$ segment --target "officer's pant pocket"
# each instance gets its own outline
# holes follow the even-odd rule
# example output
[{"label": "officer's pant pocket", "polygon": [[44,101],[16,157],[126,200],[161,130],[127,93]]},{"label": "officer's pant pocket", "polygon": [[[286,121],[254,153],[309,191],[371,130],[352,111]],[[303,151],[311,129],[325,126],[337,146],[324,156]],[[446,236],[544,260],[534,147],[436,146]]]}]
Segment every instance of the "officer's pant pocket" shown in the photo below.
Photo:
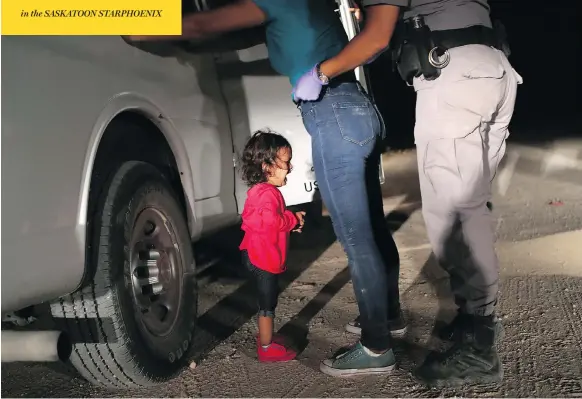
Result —
[{"label": "officer's pant pocket", "polygon": [[416,142],[426,142],[439,139],[452,139],[465,137],[479,129],[481,125],[482,117],[477,110],[480,104],[473,99],[465,99],[466,96],[463,91],[463,87],[452,87],[455,83],[447,83],[427,90],[421,90],[417,92],[416,116],[415,132],[414,133]]},{"label": "officer's pant pocket", "polygon": [[484,148],[479,134],[473,134],[466,137],[437,139],[427,142],[423,147],[421,166],[421,172],[429,187],[423,187],[430,189],[434,197],[439,198],[443,207],[454,209],[471,205],[486,198],[489,178],[489,173],[484,164]]},{"label": "officer's pant pocket", "polygon": [[422,147],[423,151],[420,155],[420,168],[419,172],[423,175],[425,180],[429,185],[429,187],[424,187],[424,190],[430,188],[434,197],[441,197],[445,194],[451,194],[457,190],[460,175],[455,152],[455,139],[434,139],[427,141]]},{"label": "officer's pant pocket", "polygon": [[471,68],[467,70],[462,72],[462,77],[466,79],[501,79],[506,74],[505,70],[503,66],[500,62],[489,62],[487,63],[481,63],[471,66]]},{"label": "officer's pant pocket", "polygon": [[[460,81],[443,83],[438,86],[437,110],[432,124],[442,138],[461,138],[479,130],[485,124],[494,120],[506,95],[506,83],[503,79],[495,77],[476,77]],[[493,75],[493,71],[481,71],[478,75]]]},{"label": "officer's pant pocket", "polygon": [[370,101],[359,101],[357,102],[338,102],[333,104],[333,110],[342,138],[345,140],[360,146],[364,146],[374,140],[379,134],[380,123],[373,106]]}]

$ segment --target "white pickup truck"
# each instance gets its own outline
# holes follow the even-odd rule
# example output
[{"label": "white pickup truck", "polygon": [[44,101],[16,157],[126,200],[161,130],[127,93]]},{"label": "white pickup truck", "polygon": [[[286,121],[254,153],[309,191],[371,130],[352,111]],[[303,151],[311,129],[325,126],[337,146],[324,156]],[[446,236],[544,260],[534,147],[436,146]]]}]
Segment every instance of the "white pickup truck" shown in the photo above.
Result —
[{"label": "white pickup truck", "polygon": [[[193,336],[197,314],[196,264],[191,244],[206,234],[238,223],[247,190],[236,170],[237,155],[253,130],[268,127],[284,135],[292,144],[294,170],[282,191],[288,205],[311,202],[316,186],[311,160],[310,142],[299,113],[290,100],[291,84],[270,68],[266,47],[255,30],[228,35],[203,45],[180,43],[130,44],[119,37],[2,36],[2,217],[2,321],[25,324],[25,309],[49,302],[53,318],[61,320],[62,331],[7,330],[2,332],[2,361],[45,361],[67,358],[86,379],[98,385],[114,388],[145,386],[167,380],[179,372]],[[339,0],[338,14],[351,38],[358,29],[345,0]],[[356,72],[365,86],[363,69]]]}]

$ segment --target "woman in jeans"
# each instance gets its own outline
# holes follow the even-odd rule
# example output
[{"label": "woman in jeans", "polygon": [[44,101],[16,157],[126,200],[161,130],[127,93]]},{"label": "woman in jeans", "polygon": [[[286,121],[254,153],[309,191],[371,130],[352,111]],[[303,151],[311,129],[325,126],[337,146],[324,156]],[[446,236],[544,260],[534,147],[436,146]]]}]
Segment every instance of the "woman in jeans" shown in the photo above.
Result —
[{"label": "woman in jeans", "polygon": [[[391,344],[390,330],[402,331],[405,326],[401,315],[398,287],[399,259],[397,250],[384,218],[378,172],[384,128],[381,118],[375,106],[351,71],[329,79],[318,70],[320,63],[338,54],[348,43],[348,38],[334,8],[335,2],[327,0],[242,0],[212,11],[191,14],[184,18],[182,38],[205,38],[219,33],[265,24],[270,62],[275,70],[289,78],[293,87],[293,101],[300,108],[306,130],[311,134],[314,168],[323,200],[330,213],[335,232],[346,253],[360,314],[361,340],[345,353],[321,362],[321,371],[333,376],[342,376],[387,373],[396,365]],[[130,40],[171,39],[167,36],[131,36]]]}]

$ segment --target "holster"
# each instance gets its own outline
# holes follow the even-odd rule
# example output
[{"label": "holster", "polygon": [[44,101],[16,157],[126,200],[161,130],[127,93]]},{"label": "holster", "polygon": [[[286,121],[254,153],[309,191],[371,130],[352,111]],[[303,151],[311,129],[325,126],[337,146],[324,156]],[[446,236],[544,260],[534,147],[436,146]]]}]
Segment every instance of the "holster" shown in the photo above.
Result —
[{"label": "holster", "polygon": [[410,20],[402,20],[397,24],[394,34],[394,45],[392,49],[392,55],[393,69],[396,69],[404,81],[411,84],[413,79],[422,75],[433,77],[438,77],[438,72],[428,64],[428,55],[434,43],[431,43],[430,31],[427,26],[422,33],[414,29]]},{"label": "holster", "polygon": [[508,58],[510,51],[505,28],[501,22],[497,20],[493,23],[493,29],[482,26],[472,26],[467,28],[450,30],[432,31],[426,25],[422,30],[414,29],[409,19],[398,22],[393,38],[391,53],[394,70],[397,70],[403,80],[412,85],[413,78],[423,76],[428,80],[436,79],[440,74],[440,69],[433,66],[429,61],[430,50],[436,49],[436,55],[441,56],[445,51],[453,48],[471,44],[482,44],[502,50]]}]

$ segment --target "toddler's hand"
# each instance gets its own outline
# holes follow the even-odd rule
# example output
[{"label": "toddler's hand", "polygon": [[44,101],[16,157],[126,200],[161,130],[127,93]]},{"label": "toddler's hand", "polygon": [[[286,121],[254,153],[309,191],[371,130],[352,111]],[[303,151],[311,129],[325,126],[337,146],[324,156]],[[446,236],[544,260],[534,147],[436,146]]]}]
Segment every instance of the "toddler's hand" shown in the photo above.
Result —
[{"label": "toddler's hand", "polygon": [[297,232],[301,232],[304,225],[304,217],[306,213],[305,211],[299,211],[301,212],[296,212],[295,215],[297,218],[299,222],[299,227],[292,231]]}]

